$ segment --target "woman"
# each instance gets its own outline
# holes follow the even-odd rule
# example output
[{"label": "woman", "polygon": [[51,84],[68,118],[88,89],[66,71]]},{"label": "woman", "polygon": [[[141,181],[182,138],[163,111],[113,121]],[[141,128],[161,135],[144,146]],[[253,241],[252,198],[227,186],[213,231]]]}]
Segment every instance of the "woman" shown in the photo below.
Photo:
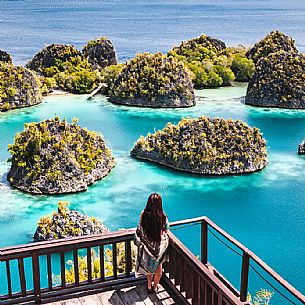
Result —
[{"label": "woman", "polygon": [[162,273],[162,263],[168,260],[167,250],[169,243],[169,239],[167,233],[169,226],[168,219],[162,208],[162,199],[160,195],[156,193],[154,193],[149,196],[146,207],[140,216],[140,220],[135,235],[135,243],[138,247],[138,251],[136,265],[136,276],[142,275],[146,275],[147,279],[148,287],[147,286],[149,292],[156,291],[158,290],[158,286]]}]

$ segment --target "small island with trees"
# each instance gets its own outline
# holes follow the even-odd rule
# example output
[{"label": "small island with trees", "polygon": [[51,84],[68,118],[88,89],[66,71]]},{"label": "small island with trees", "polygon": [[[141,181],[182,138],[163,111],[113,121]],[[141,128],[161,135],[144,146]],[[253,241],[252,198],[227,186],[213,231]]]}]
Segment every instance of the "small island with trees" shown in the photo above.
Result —
[{"label": "small island with trees", "polygon": [[94,217],[87,216],[77,211],[69,209],[69,202],[61,201],[58,203],[58,207],[57,212],[53,212],[52,216],[49,215],[41,217],[34,235],[34,241],[42,241],[73,237],[86,235],[106,233],[109,232],[108,228],[101,222]]},{"label": "small island with trees", "polygon": [[75,118],[70,125],[66,120],[62,120],[58,116],[38,123],[33,123],[25,124],[25,130],[16,135],[14,144],[8,146],[11,154],[11,167],[9,172],[7,178],[11,185],[23,191],[36,194],[51,194],[70,193],[84,191],[97,180],[101,179],[108,175],[111,170],[115,165],[115,162],[111,152],[106,146],[102,136],[93,131],[88,130],[79,126]]},{"label": "small island with trees", "polygon": [[252,127],[241,121],[231,119],[227,120],[218,118],[210,118],[202,116],[202,117],[191,119],[183,119],[176,125],[168,123],[164,129],[156,131],[154,134],[149,134],[145,137],[141,136],[135,145],[131,152],[131,156],[141,159],[151,161],[177,170],[206,175],[220,175],[250,173],[263,169],[268,164],[266,142],[258,128]]},{"label": "small island with trees", "polygon": [[173,58],[168,58],[161,53],[153,54],[146,53],[139,54],[133,59],[127,63],[115,81],[109,100],[115,103],[133,106],[148,107],[187,107],[195,105],[195,97],[191,80],[188,72],[183,63]]}]

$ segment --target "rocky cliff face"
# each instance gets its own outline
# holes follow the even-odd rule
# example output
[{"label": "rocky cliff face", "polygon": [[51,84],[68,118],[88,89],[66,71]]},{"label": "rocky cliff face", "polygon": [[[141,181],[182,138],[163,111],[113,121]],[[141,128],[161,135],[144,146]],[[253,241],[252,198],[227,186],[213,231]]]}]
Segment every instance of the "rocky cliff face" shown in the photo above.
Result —
[{"label": "rocky cliff face", "polygon": [[111,65],[116,65],[118,62],[116,54],[115,49],[111,41],[106,37],[101,38],[89,41],[82,51],[83,56],[88,59],[88,61],[92,64],[95,69],[99,69],[104,68]]},{"label": "rocky cliff face", "polygon": [[94,132],[82,128],[74,121],[71,125],[65,120],[61,120],[57,117],[38,123],[25,124],[25,130],[16,135],[14,144],[9,146],[9,150],[11,154],[11,168],[7,177],[12,186],[24,191],[36,194],[53,194],[77,192],[86,190],[92,183],[108,175],[111,170],[115,165],[114,159],[110,151],[105,145],[103,138]]},{"label": "rocky cliff face", "polygon": [[126,64],[114,83],[113,89],[110,95],[110,100],[115,103],[134,106],[147,107],[187,107],[195,105],[195,97],[191,80],[189,75],[182,62],[178,62],[175,58],[168,58],[160,53],[154,54],[144,53],[139,55]]},{"label": "rocky cliff face", "polygon": [[301,155],[305,155],[305,139],[298,147],[298,154]]},{"label": "rocky cliff face", "polygon": [[28,68],[37,72],[45,76],[49,76],[54,73],[48,69],[55,67],[59,70],[54,72],[59,72],[64,70],[63,63],[70,61],[74,58],[78,57],[82,54],[72,45],[56,44],[51,44],[36,54],[33,58],[27,65]]},{"label": "rocky cliff face", "polygon": [[280,51],[295,53],[297,52],[297,49],[294,40],[290,37],[278,31],[273,31],[270,33],[264,38],[257,43],[246,53],[247,57],[251,59],[256,63],[262,58],[267,57],[270,53],[274,53]]},{"label": "rocky cliff face", "polygon": [[248,85],[245,103],[256,106],[285,108],[304,109],[305,107],[305,58],[302,54],[280,51],[275,53],[271,53],[266,57],[261,58],[257,63],[255,72]]},{"label": "rocky cliff face", "polygon": [[245,122],[213,118],[201,117],[197,119],[183,119],[176,125],[169,123],[165,128],[154,133],[140,138],[136,143],[131,153],[133,157],[154,162],[179,170],[198,174],[219,175],[248,173],[260,170],[266,166],[268,162],[266,146],[266,142],[259,130],[260,129],[249,127]]},{"label": "rocky cliff face", "polygon": [[75,237],[79,236],[96,234],[107,233],[108,231],[107,227],[98,220],[96,218],[85,215],[77,211],[69,210],[68,206],[69,202],[58,202],[58,211],[53,213],[52,216],[45,216],[40,219],[36,230],[34,236],[34,241],[44,241],[58,239]]},{"label": "rocky cliff face", "polygon": [[1,50],[0,51],[0,62],[11,63],[12,63],[12,58],[10,54],[5,51]]},{"label": "rocky cliff face", "polygon": [[1,73],[0,82],[0,111],[6,111],[12,109],[26,107],[30,106],[35,105],[41,102],[41,96],[38,82],[35,76],[32,72],[25,68],[21,67],[15,67],[11,64],[1,63],[0,61],[0,75]]}]

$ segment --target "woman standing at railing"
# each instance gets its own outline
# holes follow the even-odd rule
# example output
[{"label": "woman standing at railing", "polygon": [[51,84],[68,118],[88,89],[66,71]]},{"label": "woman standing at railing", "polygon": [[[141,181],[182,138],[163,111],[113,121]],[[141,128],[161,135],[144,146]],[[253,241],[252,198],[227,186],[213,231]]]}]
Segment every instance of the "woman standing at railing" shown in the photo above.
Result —
[{"label": "woman standing at railing", "polygon": [[167,250],[169,243],[169,239],[167,233],[169,226],[168,218],[167,217],[163,210],[162,203],[162,197],[158,194],[154,193],[149,196],[145,209],[140,215],[140,219],[135,236],[135,244],[137,245],[138,249],[136,265],[136,276],[143,275],[147,276],[148,290],[150,292],[158,290],[158,285],[162,275],[162,263],[168,260]]}]

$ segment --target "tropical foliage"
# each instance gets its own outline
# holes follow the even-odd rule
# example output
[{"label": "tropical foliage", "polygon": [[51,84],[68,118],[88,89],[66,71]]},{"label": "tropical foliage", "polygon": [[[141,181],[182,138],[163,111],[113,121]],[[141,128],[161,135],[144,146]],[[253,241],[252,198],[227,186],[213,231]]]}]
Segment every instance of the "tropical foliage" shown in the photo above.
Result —
[{"label": "tropical foliage", "polygon": [[242,47],[230,48],[226,48],[226,45],[221,41],[202,34],[200,37],[189,40],[174,48],[168,53],[168,57],[174,57],[184,62],[187,68],[191,71],[191,75],[195,88],[204,88],[224,86],[230,85],[233,80],[242,81],[248,81],[254,71],[254,66],[252,60],[248,60],[245,55],[246,49]]},{"label": "tropical foliage", "polygon": [[267,57],[270,53],[274,53],[279,51],[283,51],[295,53],[297,52],[297,47],[296,49],[295,41],[290,37],[281,32],[277,31],[273,31],[268,34],[268,35],[253,46],[246,54],[248,58],[253,60],[256,64],[261,58]]},{"label": "tropical foliage", "polygon": [[74,46],[68,45],[61,45],[52,44],[45,48],[34,56],[34,57],[27,65],[28,68],[37,72],[42,76],[48,78],[53,78],[53,80],[43,81],[42,82],[45,87],[42,92],[50,91],[54,87],[74,93],[89,93],[100,81],[100,77],[99,72],[94,69],[87,59],[83,57],[79,51]]},{"label": "tropical foliage", "polygon": [[180,62],[173,58],[167,58],[161,53],[153,54],[146,53],[142,54],[138,54],[135,58],[131,60],[123,67],[122,71],[115,82],[111,94],[111,98],[114,100],[123,99],[131,100],[142,99],[147,100],[150,105],[162,103],[166,98],[174,107],[176,103],[194,103],[194,93],[189,75],[182,62]]},{"label": "tropical foliage", "polygon": [[305,56],[301,54],[282,51],[271,53],[266,57],[261,59],[257,64],[255,73],[248,86],[246,102],[251,104],[265,106],[272,106],[292,108],[305,108]]},{"label": "tropical foliage", "polygon": [[25,124],[25,130],[15,136],[15,142],[8,149],[12,156],[11,160],[12,164],[8,177],[9,181],[14,185],[24,190],[36,193],[52,193],[72,191],[86,189],[88,183],[90,184],[94,182],[94,178],[101,179],[104,175],[108,173],[115,163],[110,150],[105,145],[103,138],[95,132],[80,127],[75,119],[70,125],[65,119],[61,121],[58,116],[38,123],[31,123]]},{"label": "tropical foliage", "polygon": [[136,143],[130,155],[140,158],[163,164],[174,168],[180,170],[203,174],[213,174],[217,175],[250,172],[261,169],[267,165],[267,159],[266,142],[258,128],[250,127],[245,123],[238,120],[214,118],[203,117],[192,119],[183,119],[176,125],[168,123],[164,129],[157,131],[153,134],[149,134],[145,137],[142,136]]},{"label": "tropical foliage", "polygon": [[0,61],[0,111],[5,111],[16,108],[24,107],[40,103],[41,101],[41,95],[39,89],[39,82],[35,76],[32,72],[25,68],[20,66],[16,67],[8,63],[4,63]]}]

